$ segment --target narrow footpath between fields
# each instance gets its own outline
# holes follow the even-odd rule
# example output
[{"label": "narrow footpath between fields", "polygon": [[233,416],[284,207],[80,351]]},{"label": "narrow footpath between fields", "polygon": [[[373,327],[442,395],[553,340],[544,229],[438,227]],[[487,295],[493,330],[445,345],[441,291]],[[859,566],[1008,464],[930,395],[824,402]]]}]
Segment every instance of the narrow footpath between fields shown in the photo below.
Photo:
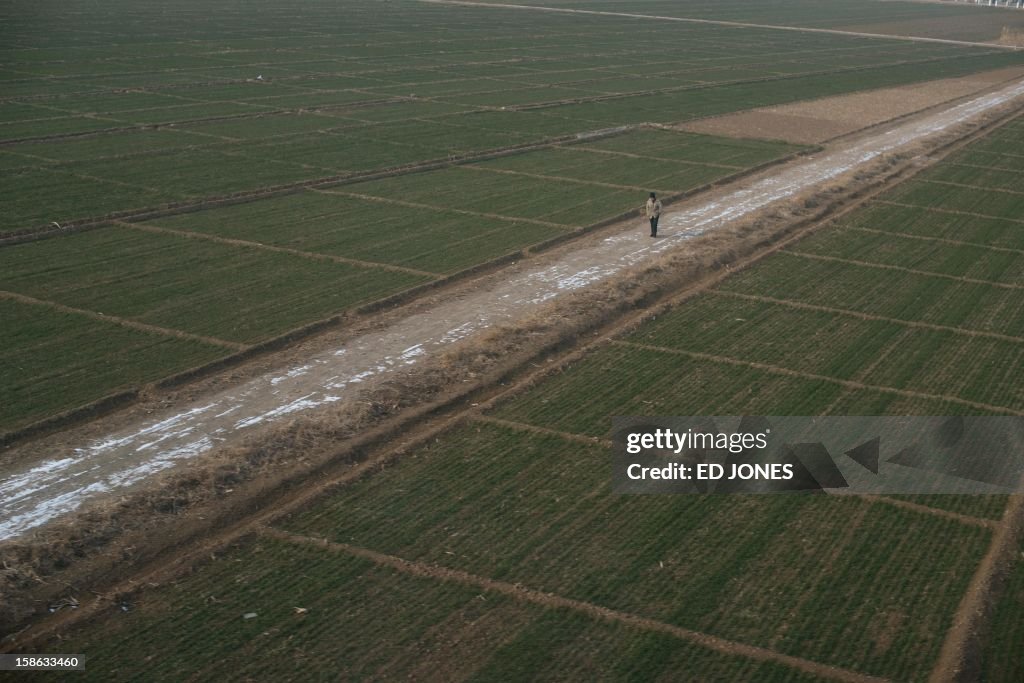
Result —
[{"label": "narrow footpath between fields", "polygon": [[42,461],[15,463],[0,473],[0,540],[15,538],[101,497],[116,496],[155,473],[168,470],[219,447],[235,445],[262,429],[363,394],[390,375],[407,370],[493,327],[536,316],[539,305],[599,283],[685,247],[694,237],[750,218],[895,153],[938,136],[1024,96],[1024,80],[991,93],[845,142],[825,151],[737,182],[715,194],[686,201],[663,216],[658,240],[650,238],[640,220],[612,231],[612,235],[565,251],[561,258],[523,262],[492,286],[480,288],[394,322],[382,330],[354,338],[342,346],[310,357],[286,370],[268,374],[186,405],[155,412],[130,428],[116,431],[89,443],[74,444]]}]

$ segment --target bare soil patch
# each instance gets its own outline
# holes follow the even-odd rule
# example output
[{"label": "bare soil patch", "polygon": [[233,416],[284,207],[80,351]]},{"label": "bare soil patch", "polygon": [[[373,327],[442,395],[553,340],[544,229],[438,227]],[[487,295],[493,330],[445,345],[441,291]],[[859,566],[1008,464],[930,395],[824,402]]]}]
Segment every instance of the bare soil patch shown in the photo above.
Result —
[{"label": "bare soil patch", "polygon": [[683,131],[746,138],[763,138],[801,144],[817,144],[954,100],[984,91],[996,85],[1024,75],[1024,67],[1010,67],[959,78],[940,80],[894,88],[887,88],[784,105],[761,108],[722,116],[705,118],[677,126]]},{"label": "bare soil patch", "polygon": [[1000,36],[996,42],[1002,45],[1010,45],[1016,47],[1024,46],[1024,29],[1004,26],[1000,35]]}]

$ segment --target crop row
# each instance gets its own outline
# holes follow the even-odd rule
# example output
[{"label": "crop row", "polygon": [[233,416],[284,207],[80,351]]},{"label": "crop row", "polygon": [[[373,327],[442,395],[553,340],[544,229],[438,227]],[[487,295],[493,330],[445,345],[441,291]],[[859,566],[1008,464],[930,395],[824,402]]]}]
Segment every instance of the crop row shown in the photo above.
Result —
[{"label": "crop row", "polygon": [[120,135],[89,136],[64,140],[31,142],[7,146],[1,149],[5,155],[13,159],[18,159],[21,166],[38,166],[63,162],[77,162],[94,160],[98,158],[148,154],[208,145],[211,139],[200,135],[194,135],[182,129],[162,129],[141,131]]},{"label": "crop row", "polygon": [[838,415],[913,414],[940,415],[976,412],[957,404],[935,399],[902,396],[880,390],[848,389],[835,382],[746,366],[742,362],[708,361],[685,355],[660,353],[641,348],[614,346],[589,355],[571,368],[571,372],[546,380],[542,390],[525,394],[504,406],[496,413],[498,417],[563,431],[599,437],[608,436],[611,416],[620,415],[716,415],[766,414],[807,415],[827,413]]}]

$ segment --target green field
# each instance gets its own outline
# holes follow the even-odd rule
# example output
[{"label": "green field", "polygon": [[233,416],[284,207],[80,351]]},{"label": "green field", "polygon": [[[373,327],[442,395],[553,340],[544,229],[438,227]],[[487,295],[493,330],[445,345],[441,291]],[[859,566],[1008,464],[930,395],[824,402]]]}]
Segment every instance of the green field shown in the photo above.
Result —
[{"label": "green field", "polygon": [[[440,207],[423,206],[413,207],[325,192],[304,191],[293,195],[218,209],[152,220],[147,225],[275,245],[308,252],[418,269],[444,275],[496,258],[520,248],[563,235],[565,227],[521,222],[512,217],[483,217]],[[346,186],[345,191],[358,192],[360,185]]]},{"label": "green field", "polygon": [[[123,227],[105,226],[89,236],[60,235],[32,245],[0,245],[0,288],[52,302],[246,345],[419,284],[447,276],[637,208],[649,190],[670,194],[694,189],[796,151],[795,147],[762,141],[722,139],[642,128],[599,139],[576,139],[577,135],[627,125],[669,123],[763,105],[951,76],[1023,63],[1021,54],[990,48],[699,24],[418,3],[347,2],[341,26],[334,3],[312,1],[299,13],[266,0],[258,11],[184,0],[169,14],[156,2],[49,6],[42,24],[21,0],[2,12],[5,42],[0,49],[0,166],[7,190],[0,235],[163,210],[145,225],[176,232],[127,234]],[[812,23],[821,12],[803,0],[766,10],[743,9],[752,21]],[[106,388],[75,387],[53,409],[69,409]],[[741,7],[695,3],[689,9],[715,19],[741,12]],[[387,169],[406,169],[384,180],[330,184]],[[250,194],[249,203],[196,211],[210,201]],[[864,14],[845,0],[836,0],[835,16],[852,21]],[[524,145],[542,145],[533,151],[483,161],[482,156]],[[302,252],[289,254],[215,240],[224,237]],[[333,194],[280,193],[311,182]],[[1014,212],[1018,196],[1003,192],[999,212]],[[426,162],[458,165],[428,172],[407,173]],[[642,9],[671,10],[662,3],[640,3]],[[184,369],[184,362],[161,364],[168,371]],[[109,27],[129,26],[112,41]],[[1,431],[19,420],[0,420]]]},{"label": "green field", "polygon": [[0,425],[16,428],[118,391],[158,379],[177,370],[213,360],[225,354],[223,348],[207,343],[130,329],[122,326],[53,310],[45,307],[0,299],[0,310],[4,324],[4,344],[0,353],[0,384],[3,388],[4,399],[0,404]]},{"label": "green field", "polygon": [[[828,226],[632,328],[364,477],[337,487],[167,582],[114,597],[94,618],[61,631],[44,649],[86,655],[85,680],[453,680],[818,681],[837,673],[927,681],[969,583],[993,540],[1008,499],[1003,496],[623,496],[610,493],[607,438],[615,415],[1024,415],[1024,145],[1019,121],[1002,128]],[[1024,54],[993,48],[598,15],[428,4],[412,0],[290,3],[16,2],[0,10],[0,168],[6,188],[0,235],[79,220],[95,226],[0,248],[0,432],[221,358],[305,325],[432,283],[639,208],[647,192],[684,193],[802,150],[784,143],[716,138],[642,126],[1024,64]],[[524,4],[982,40],[1024,23],[1024,12],[990,12],[920,3],[796,0],[769,3],[647,0],[519,0]],[[1020,680],[1022,564],[1019,556],[982,647],[984,680]],[[143,217],[133,212],[189,203]]]},{"label": "green field", "polygon": [[[945,615],[954,608],[974,564],[987,546],[989,533],[947,520],[868,503],[802,496],[782,501],[767,497],[609,496],[606,447],[585,448],[562,438],[484,424],[467,427],[385,475],[367,480],[284,524],[291,530],[487,576],[732,639],[875,674],[903,677],[929,663],[944,632]],[[850,636],[883,628],[886,613],[906,619],[888,643],[865,641]],[[944,554],[941,565],[932,561],[936,552]]]},{"label": "green field", "polygon": [[[998,38],[1003,26],[1019,29],[1024,27],[1024,18],[1011,9],[993,8],[980,12],[964,3],[933,6],[916,3],[881,3],[856,0],[788,0],[784,2],[750,3],[743,0],[688,0],[685,4],[666,0],[517,0],[515,4],[617,12],[637,13],[668,17],[792,26],[973,41],[986,41]],[[486,2],[501,2],[501,0],[482,0]]]},{"label": "green field", "polygon": [[265,251],[111,226],[57,240],[33,242],[0,250],[0,260],[3,264],[0,288],[36,298],[165,327],[237,342],[255,342],[366,301],[427,281],[427,277]]},{"label": "green field", "polygon": [[[344,31],[316,32],[337,11],[330,2],[306,2],[300,15],[266,1],[256,17],[231,6],[208,7],[193,0],[177,3],[173,20],[158,12],[159,4],[122,1],[87,10],[48,8],[46,31],[13,9],[4,27],[8,42],[0,52],[0,138],[5,158],[26,168],[11,179],[11,195],[25,199],[0,219],[0,233],[147,207],[172,199],[208,197],[482,152],[611,126],[672,121],[855,90],[971,73],[1022,62],[1018,54],[981,46],[959,46],[687,23],[581,15],[541,14],[516,10],[429,5],[406,0],[393,4],[358,2],[346,5]],[[768,12],[779,21],[815,25],[815,3],[793,0]],[[134,26],[140,35],[111,42],[98,37],[112,20]],[[688,3],[695,16],[734,15],[740,8]],[[860,17],[849,0],[836,0],[828,10],[833,16]],[[32,188],[69,184],[69,191],[41,202]],[[910,15],[951,14],[945,7],[906,12],[905,8],[888,19],[901,21]],[[640,2],[634,9],[670,12],[661,2]],[[641,26],[649,39],[642,48],[634,38]],[[35,176],[43,165],[62,176]],[[772,22],[746,7],[752,21]],[[199,15],[207,22],[201,31],[194,31]]]},{"label": "green field", "polygon": [[[557,238],[639,207],[649,186],[623,187],[631,169],[647,173],[636,180],[669,193],[686,191],[800,150],[795,146],[754,141],[729,141],[689,133],[639,130],[583,146],[560,146],[503,157],[494,161],[309,190],[208,209],[166,215],[137,224],[115,224],[27,243],[0,246],[0,289],[37,300],[158,326],[170,336],[182,332],[223,342],[222,347],[254,344],[306,325]],[[151,132],[144,140],[156,153],[129,154],[125,148],[112,148],[118,171],[101,181],[99,166],[83,177],[67,169],[100,163],[92,161],[59,162],[10,174],[13,181],[33,184],[10,208],[66,221],[74,207],[119,200],[121,209],[157,195],[162,202],[199,196],[204,188],[237,189],[254,176],[294,181],[296,168],[335,156],[316,141],[277,145],[295,155],[295,164],[283,161],[252,164],[263,148],[230,158],[236,172],[226,175],[221,152],[180,145],[196,134]],[[104,396],[109,388],[105,382],[90,383],[86,365],[81,375],[69,375],[69,390],[51,398],[54,411],[67,410]],[[33,158],[56,159],[61,144],[72,145],[70,155],[78,159],[102,151],[93,138],[15,146],[33,148]],[[149,373],[125,375],[126,387],[194,366],[193,355],[171,355]],[[37,405],[14,400],[0,419],[0,430],[21,426],[29,416],[40,416]],[[666,159],[642,170],[630,151],[633,147]],[[15,387],[31,381],[32,374],[18,373],[0,386],[18,397]],[[54,177],[70,179],[58,201],[48,202]],[[581,157],[598,161],[589,170],[573,163]],[[21,331],[6,327],[0,340],[14,339]],[[97,372],[102,373],[107,356],[96,353]],[[162,194],[139,187],[151,183],[164,189]],[[26,367],[47,367],[42,357]],[[410,140],[426,132],[410,127]],[[405,142],[391,143],[405,155]],[[543,177],[528,170],[548,170]]]},{"label": "green field", "polygon": [[184,670],[206,678],[235,680],[277,678],[312,680],[350,680],[387,679],[587,681],[606,676],[639,681],[675,678],[681,670],[706,681],[737,675],[782,683],[809,683],[823,679],[769,662],[759,662],[702,648],[663,633],[633,629],[620,623],[596,620],[569,610],[521,602],[493,590],[408,575],[360,558],[270,539],[260,539],[213,559],[190,581],[147,593],[128,610],[101,621],[102,638],[75,637],[67,646],[90,654],[82,680],[122,680],[179,681]]},{"label": "green field", "polygon": [[[397,677],[492,680],[610,679],[781,680],[812,678],[800,665],[726,656],[670,632],[675,627],[860,673],[904,681],[927,680],[969,580],[988,548],[1007,499],[1002,496],[914,496],[879,500],[808,496],[615,496],[609,490],[606,437],[614,414],[950,415],[1024,413],[1024,321],[1020,293],[1021,223],[1000,216],[958,213],[959,197],[926,180],[961,169],[973,146],[827,227],[587,353],[584,357],[379,471],[332,492],[272,525],[296,535],[294,542],[258,538],[204,565],[177,584],[141,593],[126,613],[113,610],[69,640],[108,669],[148,678],[163,676],[144,660],[154,641],[182,644],[175,671],[242,678],[298,671],[310,676]],[[361,210],[370,196],[430,202],[428,173],[267,200],[271,219],[262,225],[252,203],[153,222],[176,229],[266,240],[283,224],[282,243],[315,249],[364,244],[341,228],[332,234],[300,228]],[[1014,680],[1019,669],[1019,561],[983,652],[986,680]],[[638,149],[684,166],[668,144],[659,155],[646,134],[546,152],[549,167],[571,175],[581,155]],[[533,175],[531,153],[464,168],[442,170],[458,187],[505,172]],[[492,191],[493,205],[521,217],[551,217],[544,204]],[[557,608],[488,588],[488,580],[571,600]],[[432,574],[366,559],[365,550],[432,568]],[[482,208],[454,190],[442,200],[462,212]],[[593,609],[608,609],[646,622],[597,621]],[[450,668],[418,669],[441,656]],[[301,538],[334,541],[333,551]],[[993,135],[1011,137],[1014,126]],[[992,148],[992,137],[974,146]]]}]

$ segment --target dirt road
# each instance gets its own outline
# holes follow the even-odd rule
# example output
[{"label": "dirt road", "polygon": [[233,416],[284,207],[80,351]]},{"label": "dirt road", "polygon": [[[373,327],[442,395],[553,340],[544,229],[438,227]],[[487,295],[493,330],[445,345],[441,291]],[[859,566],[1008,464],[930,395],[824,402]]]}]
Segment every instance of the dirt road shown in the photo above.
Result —
[{"label": "dirt road", "polygon": [[567,252],[561,258],[540,265],[529,263],[510,270],[508,277],[490,288],[475,290],[442,302],[427,311],[401,319],[381,331],[358,337],[341,347],[316,355],[282,372],[265,375],[175,409],[157,413],[137,424],[94,441],[71,446],[46,460],[11,466],[0,474],[0,540],[18,537],[101,496],[117,495],[151,475],[180,465],[221,445],[236,445],[262,428],[360,394],[392,373],[412,366],[488,328],[535,315],[540,304],[600,282],[686,246],[687,241],[706,232],[741,221],[893,153],[931,138],[1024,96],[1024,80],[991,93],[795,161],[786,166],[736,183],[710,198],[697,198],[664,215],[660,229],[663,237],[651,240],[640,219],[610,236]]}]

